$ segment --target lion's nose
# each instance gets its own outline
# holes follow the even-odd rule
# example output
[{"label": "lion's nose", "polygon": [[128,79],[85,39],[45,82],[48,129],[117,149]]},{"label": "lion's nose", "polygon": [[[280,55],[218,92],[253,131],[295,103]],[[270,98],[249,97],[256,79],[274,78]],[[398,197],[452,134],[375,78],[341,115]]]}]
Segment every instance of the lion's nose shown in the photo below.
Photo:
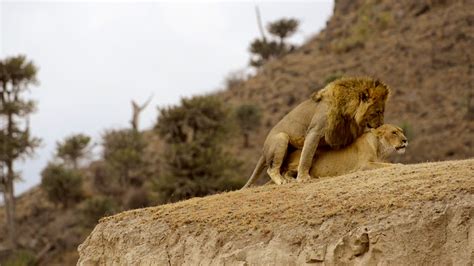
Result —
[{"label": "lion's nose", "polygon": [[408,142],[406,141],[408,140],[404,139],[401,141],[405,144]]}]

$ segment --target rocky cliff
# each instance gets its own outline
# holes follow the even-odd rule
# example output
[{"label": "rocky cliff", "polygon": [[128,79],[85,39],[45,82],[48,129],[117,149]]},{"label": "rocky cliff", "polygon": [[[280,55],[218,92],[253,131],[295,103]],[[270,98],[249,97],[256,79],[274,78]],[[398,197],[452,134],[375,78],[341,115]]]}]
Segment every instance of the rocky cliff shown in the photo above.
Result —
[{"label": "rocky cliff", "polygon": [[404,165],[383,169],[355,173],[338,177],[320,179],[310,183],[278,186],[273,185],[232,192],[160,206],[130,211],[102,219],[91,234],[79,248],[79,265],[113,264],[170,265],[299,265],[307,263],[364,265],[421,265],[471,265],[474,261],[474,158],[470,160]]}]

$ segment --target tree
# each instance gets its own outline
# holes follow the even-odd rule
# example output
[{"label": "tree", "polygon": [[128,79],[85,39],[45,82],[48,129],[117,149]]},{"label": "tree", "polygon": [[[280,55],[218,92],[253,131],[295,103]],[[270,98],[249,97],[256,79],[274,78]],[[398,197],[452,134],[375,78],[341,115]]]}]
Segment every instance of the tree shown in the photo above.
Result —
[{"label": "tree", "polygon": [[231,129],[231,125],[229,117],[230,113],[223,103],[213,96],[199,96],[188,99],[181,99],[181,105],[160,109],[156,130],[167,143],[165,154],[165,165],[161,175],[154,186],[160,193],[164,201],[175,201],[196,196],[202,196],[224,190],[237,188],[242,184],[234,182],[233,178],[238,167],[239,163],[223,150],[222,140],[227,136]]},{"label": "tree", "polygon": [[251,44],[249,50],[251,53],[255,55],[255,58],[251,59],[251,63],[250,61],[251,66],[258,67],[262,66],[264,64],[268,61],[273,58],[275,58],[282,54],[283,52],[279,47],[278,43],[275,41],[270,41],[258,39],[255,39]]},{"label": "tree", "polygon": [[138,126],[140,113],[147,107],[153,97],[153,95],[151,95],[145,103],[141,105],[132,100],[131,102],[132,106],[132,118],[130,121],[133,130],[138,131]]},{"label": "tree", "polygon": [[76,134],[65,138],[63,142],[57,142],[57,157],[61,158],[66,164],[68,164],[77,170],[78,168],[79,160],[86,155],[87,151],[86,149],[91,139],[89,136],[82,134]]},{"label": "tree", "polygon": [[82,190],[82,177],[79,171],[75,169],[67,169],[64,165],[60,164],[49,163],[48,165],[41,173],[42,178],[41,183],[41,188],[45,191],[47,196],[50,201],[56,204],[61,204],[64,208],[68,208],[68,207],[82,199],[83,195]]},{"label": "tree", "polygon": [[16,176],[14,168],[14,162],[27,156],[32,154],[34,150],[39,144],[40,139],[31,136],[29,129],[29,124],[28,119],[29,115],[35,111],[35,102],[31,100],[27,100],[23,98],[23,94],[27,91],[30,85],[35,85],[37,82],[36,78],[37,68],[32,61],[28,61],[25,56],[20,55],[15,57],[10,57],[0,60],[0,115],[2,122],[0,136],[0,164],[6,168],[6,172],[1,173],[1,184],[5,203],[7,224],[8,228],[10,243],[13,248],[16,248],[15,210],[14,191],[13,182]]},{"label": "tree", "polygon": [[139,132],[133,129],[124,129],[120,130],[107,130],[103,136],[103,156],[106,166],[107,175],[118,177],[118,180],[121,187],[125,187],[128,185],[133,185],[140,186],[143,182],[144,169],[146,163],[143,157],[143,153],[146,146],[142,136]]},{"label": "tree", "polygon": [[295,19],[289,19],[283,18],[281,19],[276,21],[268,24],[267,29],[271,35],[279,37],[279,45],[283,46],[284,44],[284,40],[288,37],[292,35],[296,32],[299,25],[299,21]]},{"label": "tree", "polygon": [[243,147],[248,148],[249,146],[249,135],[251,131],[260,126],[261,118],[261,113],[258,107],[254,105],[245,104],[240,106],[236,109],[236,119],[238,123],[243,134],[244,140]]},{"label": "tree", "polygon": [[257,20],[262,37],[254,39],[251,43],[249,49],[252,55],[250,62],[250,65],[256,67],[260,67],[271,59],[278,58],[293,51],[296,46],[286,43],[286,39],[294,34],[297,30],[299,25],[299,21],[295,19],[288,19],[284,18],[268,24],[267,29],[273,39],[268,40],[265,35],[261,26],[260,15],[257,7],[256,11],[257,13]]}]

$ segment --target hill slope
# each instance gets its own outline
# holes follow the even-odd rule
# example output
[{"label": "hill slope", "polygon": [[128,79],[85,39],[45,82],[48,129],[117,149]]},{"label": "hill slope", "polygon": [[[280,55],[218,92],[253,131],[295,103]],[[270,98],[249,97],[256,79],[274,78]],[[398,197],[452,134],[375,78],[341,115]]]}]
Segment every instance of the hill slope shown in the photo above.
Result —
[{"label": "hill slope", "polygon": [[474,262],[474,159],[468,160],[406,165],[318,180],[307,184],[294,184],[279,186],[267,186],[189,200],[177,203],[131,211],[102,219],[91,234],[79,248],[80,257],[79,265],[108,264],[171,264],[257,265],[270,264],[290,265],[311,262],[366,264],[447,264],[464,265]]},{"label": "hill slope", "polygon": [[[386,122],[399,125],[406,129],[410,141],[410,145],[405,155],[394,158],[400,162],[416,163],[431,160],[447,160],[471,158],[474,154],[474,48],[474,1],[445,1],[441,0],[399,1],[392,0],[384,1],[366,0],[344,1],[336,1],[334,14],[323,31],[295,52],[265,65],[256,76],[222,93],[221,97],[227,101],[239,104],[243,102],[256,104],[264,110],[264,127],[253,135],[254,151],[244,154],[245,161],[255,162],[267,132],[278,120],[297,104],[309,97],[310,93],[323,87],[327,81],[340,75],[357,75],[378,77],[392,87],[392,94],[388,102],[385,114]],[[249,165],[246,170],[249,176],[253,165]],[[236,154],[243,154],[240,149]]]}]

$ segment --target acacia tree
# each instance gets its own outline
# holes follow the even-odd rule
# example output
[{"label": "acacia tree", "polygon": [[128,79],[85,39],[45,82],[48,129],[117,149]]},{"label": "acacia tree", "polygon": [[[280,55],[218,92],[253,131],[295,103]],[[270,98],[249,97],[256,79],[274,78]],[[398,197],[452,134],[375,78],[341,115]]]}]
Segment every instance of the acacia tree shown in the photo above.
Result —
[{"label": "acacia tree", "polygon": [[79,160],[85,156],[87,152],[87,147],[91,139],[89,136],[82,134],[77,134],[65,138],[64,141],[57,143],[57,157],[61,158],[65,163],[71,166],[76,170],[78,169]]},{"label": "acacia tree", "polygon": [[[271,59],[280,57],[294,50],[295,46],[287,43],[286,39],[292,35],[297,31],[299,25],[299,21],[295,19],[288,19],[285,18],[272,22],[267,25],[267,29],[272,38],[268,40],[265,36],[262,29],[260,28],[263,37],[254,39],[251,43],[249,49],[252,55],[250,62],[250,65],[258,68]],[[257,19],[260,26],[261,23],[259,14],[257,10]]]},{"label": "acacia tree", "polygon": [[6,217],[11,247],[16,248],[15,212],[14,189],[13,182],[16,176],[14,168],[14,162],[24,157],[32,154],[34,150],[39,144],[39,139],[30,135],[28,119],[30,114],[35,111],[35,101],[24,99],[23,95],[28,89],[30,85],[36,84],[36,80],[37,68],[32,61],[27,60],[25,56],[21,56],[10,57],[0,60],[0,117],[2,122],[0,130],[0,164],[3,165],[2,172],[0,176],[6,211]]},{"label": "acacia tree", "polygon": [[280,46],[285,46],[285,42],[284,44],[285,39],[294,34],[297,30],[299,23],[299,21],[295,19],[291,19],[283,18],[281,19],[276,21],[268,24],[267,27],[267,31],[274,36],[278,37]]}]

